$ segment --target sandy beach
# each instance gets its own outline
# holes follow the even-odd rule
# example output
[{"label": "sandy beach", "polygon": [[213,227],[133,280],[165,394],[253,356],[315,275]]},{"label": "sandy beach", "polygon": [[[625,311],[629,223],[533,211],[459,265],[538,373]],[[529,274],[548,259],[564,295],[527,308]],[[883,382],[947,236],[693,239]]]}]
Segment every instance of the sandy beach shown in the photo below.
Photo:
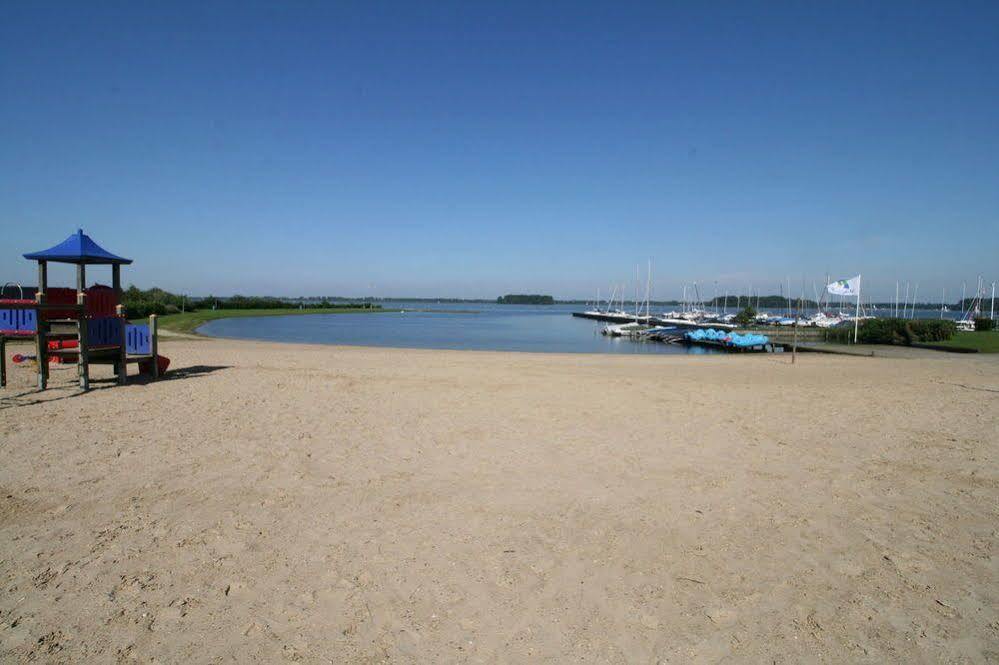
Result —
[{"label": "sandy beach", "polygon": [[582,662],[635,663],[740,662],[982,663],[999,661],[999,421],[999,357],[942,355],[927,359],[857,358],[810,354],[793,366],[783,356],[664,357],[519,354],[306,346],[229,341],[167,340],[160,350],[174,361],[167,379],[116,387],[107,368],[95,368],[94,391],[80,396],[73,386],[75,367],[53,368],[51,391],[35,394],[30,370],[11,368],[12,383],[0,395],[0,661],[69,662]]}]

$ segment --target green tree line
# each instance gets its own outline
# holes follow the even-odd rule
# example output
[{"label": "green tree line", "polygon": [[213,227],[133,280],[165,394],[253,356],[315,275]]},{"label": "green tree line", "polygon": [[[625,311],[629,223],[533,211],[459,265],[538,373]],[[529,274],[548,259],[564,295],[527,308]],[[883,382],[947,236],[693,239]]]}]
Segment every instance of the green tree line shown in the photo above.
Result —
[{"label": "green tree line", "polygon": [[[706,306],[717,307],[727,306],[732,307],[742,306],[748,303],[754,307],[765,308],[780,308],[795,307],[799,305],[798,299],[790,299],[781,295],[753,296],[743,296],[729,295],[716,297],[707,302]],[[799,304],[803,308],[816,308],[817,304],[814,300],[802,299]]]},{"label": "green tree line", "polygon": [[[284,309],[304,306],[303,301],[261,296],[249,296],[237,295],[226,297],[216,297],[211,295],[203,297],[191,297],[175,294],[156,287],[144,290],[133,285],[124,291],[122,303],[125,307],[127,316],[131,318],[140,318],[155,314],[161,315],[210,309]],[[308,306],[329,309],[357,308],[366,309],[380,309],[380,305],[369,302],[356,303],[324,300],[308,302]]]}]

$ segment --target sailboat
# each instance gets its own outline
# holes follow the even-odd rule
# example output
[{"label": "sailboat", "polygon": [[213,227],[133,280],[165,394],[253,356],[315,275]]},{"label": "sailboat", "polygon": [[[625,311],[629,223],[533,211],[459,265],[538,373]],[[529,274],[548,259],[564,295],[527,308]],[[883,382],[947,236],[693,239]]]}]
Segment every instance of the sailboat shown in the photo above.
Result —
[{"label": "sailboat", "polygon": [[601,331],[603,335],[615,337],[626,336],[633,336],[638,334],[645,330],[647,326],[638,322],[630,322],[622,324],[607,324]]},{"label": "sailboat", "polygon": [[961,331],[970,332],[975,330],[975,319],[980,316],[982,301],[984,293],[984,283],[981,276],[979,276],[975,296],[960,320],[957,323],[957,328]]}]

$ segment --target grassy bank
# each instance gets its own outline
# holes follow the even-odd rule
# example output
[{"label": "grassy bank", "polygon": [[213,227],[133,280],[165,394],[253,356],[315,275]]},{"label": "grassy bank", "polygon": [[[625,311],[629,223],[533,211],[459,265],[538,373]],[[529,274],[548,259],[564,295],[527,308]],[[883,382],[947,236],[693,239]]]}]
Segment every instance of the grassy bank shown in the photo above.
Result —
[{"label": "grassy bank", "polygon": [[975,349],[980,352],[985,353],[999,353],[999,332],[995,331],[991,332],[962,332],[958,331],[951,339],[946,341],[934,342],[934,346],[938,346],[956,348]]},{"label": "grassy bank", "polygon": [[[397,311],[388,309],[346,308],[280,308],[276,309],[237,309],[203,310],[192,312],[165,315],[158,317],[158,322],[161,329],[182,333],[192,333],[200,326],[210,321],[224,318],[322,314],[367,313],[373,314]],[[148,320],[141,319],[134,322],[141,323]]]}]

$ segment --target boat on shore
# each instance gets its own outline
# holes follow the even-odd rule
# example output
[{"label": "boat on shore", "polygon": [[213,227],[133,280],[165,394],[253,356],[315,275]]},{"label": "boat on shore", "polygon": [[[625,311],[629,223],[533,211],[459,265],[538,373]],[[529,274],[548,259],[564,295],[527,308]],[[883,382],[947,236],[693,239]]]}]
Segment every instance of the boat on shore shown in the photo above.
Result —
[{"label": "boat on shore", "polygon": [[637,322],[632,322],[620,324],[607,324],[601,331],[603,335],[618,337],[624,336],[631,337],[637,336],[649,328],[647,325]]}]

